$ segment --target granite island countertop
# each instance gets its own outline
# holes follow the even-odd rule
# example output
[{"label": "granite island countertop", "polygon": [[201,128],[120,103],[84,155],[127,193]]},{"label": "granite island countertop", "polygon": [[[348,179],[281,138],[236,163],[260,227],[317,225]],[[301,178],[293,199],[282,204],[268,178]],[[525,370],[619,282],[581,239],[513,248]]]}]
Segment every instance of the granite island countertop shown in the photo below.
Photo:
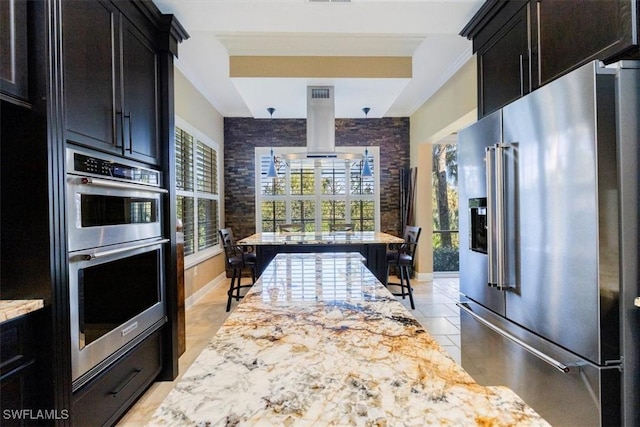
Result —
[{"label": "granite island countertop", "polygon": [[256,233],[238,241],[238,244],[255,246],[264,245],[299,244],[379,244],[402,243],[403,239],[386,233],[369,231],[360,232],[358,231],[341,232],[268,232]]},{"label": "granite island countertop", "polygon": [[41,299],[34,299],[32,300],[0,300],[0,323],[11,320],[16,317],[38,310],[44,307],[44,301]]},{"label": "granite island countertop", "polygon": [[362,256],[356,253],[308,253],[278,255],[156,411],[149,425],[249,426],[422,426],[428,424],[462,426],[548,425],[540,416],[507,387],[481,387],[451,358],[361,262]]}]

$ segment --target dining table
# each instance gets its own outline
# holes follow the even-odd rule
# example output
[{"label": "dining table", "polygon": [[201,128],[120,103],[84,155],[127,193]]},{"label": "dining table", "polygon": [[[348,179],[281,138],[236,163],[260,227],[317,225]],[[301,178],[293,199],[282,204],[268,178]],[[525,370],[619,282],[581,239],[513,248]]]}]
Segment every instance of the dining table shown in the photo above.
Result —
[{"label": "dining table", "polygon": [[436,341],[410,313],[365,266],[363,256],[357,252],[321,253],[277,253],[254,285],[153,414],[149,426],[366,426],[548,426],[545,420],[508,387],[480,385],[440,347]]}]

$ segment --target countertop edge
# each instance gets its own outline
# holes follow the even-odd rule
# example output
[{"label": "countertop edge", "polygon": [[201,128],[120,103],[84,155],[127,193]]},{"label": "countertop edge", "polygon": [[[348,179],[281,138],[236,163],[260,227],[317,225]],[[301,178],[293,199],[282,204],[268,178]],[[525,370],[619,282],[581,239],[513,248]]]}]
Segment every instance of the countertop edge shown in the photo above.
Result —
[{"label": "countertop edge", "polygon": [[44,299],[31,299],[29,300],[0,300],[0,323],[6,322],[15,318],[38,310],[44,307]]}]

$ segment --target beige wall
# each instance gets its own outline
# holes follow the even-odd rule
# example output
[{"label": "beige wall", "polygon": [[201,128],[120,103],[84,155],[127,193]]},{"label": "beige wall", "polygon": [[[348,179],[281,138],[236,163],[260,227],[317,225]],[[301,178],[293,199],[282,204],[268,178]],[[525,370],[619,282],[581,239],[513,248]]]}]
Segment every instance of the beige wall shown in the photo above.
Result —
[{"label": "beige wall", "polygon": [[[207,136],[212,140],[223,146],[224,138],[224,124],[222,115],[210,104],[179,70],[175,68],[175,111],[176,115]],[[219,254],[185,270],[185,298],[190,297],[224,272],[225,266],[224,253]],[[225,183],[221,182],[222,189]],[[224,212],[224,205],[221,210]]]},{"label": "beige wall", "polygon": [[454,75],[428,100],[410,117],[411,167],[418,167],[416,206],[416,224],[422,228],[416,263],[418,278],[423,279],[431,279],[433,271],[432,227],[432,181],[431,177],[432,161],[432,144],[475,121],[477,116],[477,88],[476,57],[474,56]]}]

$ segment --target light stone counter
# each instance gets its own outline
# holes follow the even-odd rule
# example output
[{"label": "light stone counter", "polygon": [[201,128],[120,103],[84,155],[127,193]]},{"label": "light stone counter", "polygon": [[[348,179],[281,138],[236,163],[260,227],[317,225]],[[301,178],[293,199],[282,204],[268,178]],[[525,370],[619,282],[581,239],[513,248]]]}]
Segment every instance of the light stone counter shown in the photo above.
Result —
[{"label": "light stone counter", "polygon": [[19,316],[35,311],[44,307],[44,303],[42,299],[35,299],[33,300],[0,300],[0,323],[7,321]]},{"label": "light stone counter", "polygon": [[250,426],[423,426],[428,424],[458,426],[549,425],[507,387],[481,387],[448,356],[403,306],[382,286],[362,263],[362,256],[356,253],[279,254],[185,374],[155,413],[149,425]]},{"label": "light stone counter", "polygon": [[237,244],[254,246],[267,245],[300,244],[318,245],[316,244],[379,244],[402,243],[403,239],[386,233],[378,232],[366,232],[351,231],[349,232],[322,232],[318,233],[314,232],[267,232],[257,233],[240,240]]}]

